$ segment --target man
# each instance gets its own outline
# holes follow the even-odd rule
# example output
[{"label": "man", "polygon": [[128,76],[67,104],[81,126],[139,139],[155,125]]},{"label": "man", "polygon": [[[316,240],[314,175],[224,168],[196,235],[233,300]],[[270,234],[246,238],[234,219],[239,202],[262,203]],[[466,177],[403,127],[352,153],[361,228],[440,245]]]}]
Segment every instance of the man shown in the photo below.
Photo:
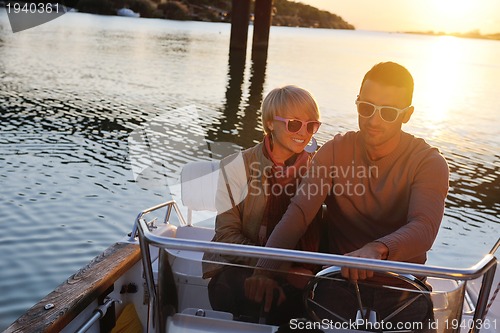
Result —
[{"label": "man", "polygon": [[[425,263],[427,251],[431,248],[436,236],[443,216],[445,198],[447,194],[449,173],[447,164],[436,148],[431,147],[423,140],[402,131],[402,124],[409,121],[413,113],[412,99],[414,82],[411,75],[405,67],[392,62],[376,64],[364,77],[356,103],[358,114],[359,131],[339,134],[322,146],[315,156],[309,173],[303,180],[287,211],[270,236],[265,246],[292,249],[324,202],[327,206],[328,250],[332,253],[357,257],[418,263]],[[265,301],[265,309],[270,308],[276,283],[264,270],[258,270],[245,282],[246,296],[257,302]],[[353,281],[362,280],[372,277],[374,272],[343,267],[341,272],[344,277]],[[256,265],[265,269],[279,268],[284,263],[261,259]]]}]

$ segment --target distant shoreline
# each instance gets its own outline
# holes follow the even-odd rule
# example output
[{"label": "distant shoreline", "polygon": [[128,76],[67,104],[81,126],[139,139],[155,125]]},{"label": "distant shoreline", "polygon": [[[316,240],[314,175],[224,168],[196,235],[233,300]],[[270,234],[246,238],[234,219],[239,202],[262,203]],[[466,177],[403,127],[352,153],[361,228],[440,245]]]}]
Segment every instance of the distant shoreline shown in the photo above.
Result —
[{"label": "distant shoreline", "polygon": [[402,33],[409,34],[425,35],[436,36],[447,36],[463,38],[483,39],[490,40],[500,40],[500,33],[492,34],[484,34],[486,35],[480,34],[481,33],[475,31],[466,33],[453,33],[435,32],[433,31],[423,32],[408,31]]},{"label": "distant shoreline", "polygon": [[[399,33],[432,36],[448,36],[452,37],[476,39],[493,40],[500,40],[500,33],[490,34],[481,34],[478,30],[465,33],[450,33],[430,31],[394,31],[374,30],[372,31],[377,31],[391,33]],[[355,27],[347,23],[340,16],[324,11],[320,11],[322,12],[330,14],[339,21],[334,25],[338,26],[334,28],[330,27],[325,27],[309,22],[305,25],[299,25],[298,22],[294,22],[294,24],[290,24],[288,17],[278,20],[279,16],[274,16],[273,19],[272,26],[283,26],[309,28],[316,28],[357,30]],[[141,14],[141,18],[161,18],[174,20],[187,21],[223,22],[230,23],[226,18],[217,20],[212,18],[212,20],[208,19],[195,19],[191,17],[181,19],[173,17],[157,16],[153,15],[149,16]],[[98,11],[90,10],[77,10],[82,13],[104,15],[116,15],[116,10],[112,9],[107,13],[102,13]],[[6,1],[0,0],[0,8],[5,8]],[[298,4],[300,5],[317,10],[316,8],[306,5]],[[211,10],[214,10],[214,7],[210,7]],[[297,5],[297,2],[292,4]]]}]

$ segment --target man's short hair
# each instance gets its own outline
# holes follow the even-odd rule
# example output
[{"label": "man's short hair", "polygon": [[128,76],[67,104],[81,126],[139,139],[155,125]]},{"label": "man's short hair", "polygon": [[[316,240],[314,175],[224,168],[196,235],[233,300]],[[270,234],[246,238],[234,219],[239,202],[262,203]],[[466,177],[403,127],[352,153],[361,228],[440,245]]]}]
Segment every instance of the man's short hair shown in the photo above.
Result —
[{"label": "man's short hair", "polygon": [[383,85],[401,87],[406,89],[407,93],[407,99],[408,105],[411,105],[414,87],[414,83],[413,78],[409,71],[403,66],[393,62],[381,62],[372,67],[365,75],[361,84],[360,93],[363,85],[366,80],[374,81]]}]

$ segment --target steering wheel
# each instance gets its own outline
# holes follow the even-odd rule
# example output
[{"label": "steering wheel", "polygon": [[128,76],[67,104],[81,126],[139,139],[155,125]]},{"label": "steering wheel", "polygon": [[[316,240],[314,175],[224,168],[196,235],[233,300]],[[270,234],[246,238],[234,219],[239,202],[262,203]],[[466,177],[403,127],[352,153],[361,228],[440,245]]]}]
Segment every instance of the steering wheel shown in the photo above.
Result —
[{"label": "steering wheel", "polygon": [[[356,282],[352,282],[342,277],[340,267],[333,266],[320,271],[305,287],[303,297],[308,318],[314,321],[320,321],[327,320],[336,323],[357,324],[353,327],[358,329],[382,331],[401,330],[400,323],[420,323],[421,328],[426,328],[425,322],[433,317],[433,306],[430,296],[430,290],[422,281],[411,275],[400,274],[389,272],[380,273],[376,272],[373,279]],[[419,324],[412,324],[418,328]],[[408,329],[412,332],[416,329]],[[347,326],[352,329],[353,325]]]}]

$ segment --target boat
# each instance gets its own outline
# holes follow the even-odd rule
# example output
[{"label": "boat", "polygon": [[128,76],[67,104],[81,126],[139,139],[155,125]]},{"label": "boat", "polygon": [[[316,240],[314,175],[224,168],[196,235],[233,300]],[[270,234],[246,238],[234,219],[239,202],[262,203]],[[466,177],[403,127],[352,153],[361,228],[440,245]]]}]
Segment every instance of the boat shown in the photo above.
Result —
[{"label": "boat", "polygon": [[[485,256],[470,268],[458,268],[366,259],[321,253],[212,242],[214,231],[207,222],[215,216],[215,190],[218,174],[218,161],[196,161],[185,164],[180,175],[181,201],[169,200],[141,211],[135,219],[131,233],[110,247],[41,300],[9,326],[5,332],[166,332],[170,333],[189,332],[288,332],[303,329],[310,332],[369,332],[386,330],[381,325],[391,316],[401,313],[416,299],[424,300],[431,312],[432,332],[498,332],[500,323],[500,277],[496,252],[500,246],[500,238]],[[309,282],[302,293],[308,316],[279,325],[268,324],[259,317],[256,321],[236,318],[230,313],[213,310],[208,299],[208,279],[202,278],[202,259],[205,252],[300,262],[315,263],[327,267],[315,275],[307,277]],[[387,279],[397,281],[394,285],[387,283],[379,286],[385,290],[405,290],[412,297],[383,319],[362,300],[363,283],[353,284],[342,279],[338,271],[341,266],[370,269]],[[321,303],[321,296],[329,289],[321,289],[325,282],[344,284],[355,289],[358,305],[354,317],[333,321],[328,315],[338,316],[338,310]],[[387,328],[399,332],[421,331],[423,320],[405,327]],[[432,289],[426,287],[413,276],[425,276]]]},{"label": "boat", "polygon": [[117,14],[118,16],[133,17],[140,17],[140,13],[135,12],[129,8],[125,8],[125,7],[117,10]]}]

